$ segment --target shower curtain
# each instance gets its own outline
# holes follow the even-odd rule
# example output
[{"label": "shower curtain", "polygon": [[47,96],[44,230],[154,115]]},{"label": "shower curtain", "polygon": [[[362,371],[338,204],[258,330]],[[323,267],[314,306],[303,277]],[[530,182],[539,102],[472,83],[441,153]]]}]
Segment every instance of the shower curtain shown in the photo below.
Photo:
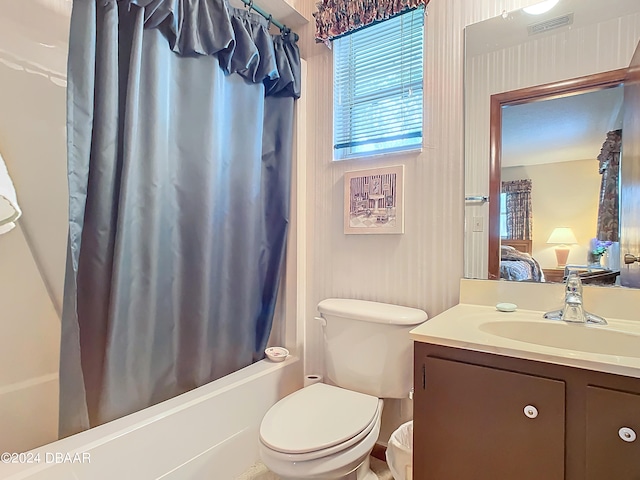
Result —
[{"label": "shower curtain", "polygon": [[300,62],[298,48],[290,36],[270,35],[268,21],[254,13],[229,7],[223,0],[74,0],[71,24],[68,81],[68,159],[70,202],[70,221],[61,346],[60,393],[60,436],[66,436],[155,404],[237,370],[261,358],[270,332],[283,261],[288,213],[294,101],[300,94]]}]

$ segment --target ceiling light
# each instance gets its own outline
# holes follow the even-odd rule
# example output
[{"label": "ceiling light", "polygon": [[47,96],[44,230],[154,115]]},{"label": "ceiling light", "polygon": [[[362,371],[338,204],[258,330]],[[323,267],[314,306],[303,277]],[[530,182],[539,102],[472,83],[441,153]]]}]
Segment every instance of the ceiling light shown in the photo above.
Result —
[{"label": "ceiling light", "polygon": [[547,12],[557,5],[560,0],[548,0],[541,2],[531,6],[523,8],[524,12],[531,15],[539,15]]}]

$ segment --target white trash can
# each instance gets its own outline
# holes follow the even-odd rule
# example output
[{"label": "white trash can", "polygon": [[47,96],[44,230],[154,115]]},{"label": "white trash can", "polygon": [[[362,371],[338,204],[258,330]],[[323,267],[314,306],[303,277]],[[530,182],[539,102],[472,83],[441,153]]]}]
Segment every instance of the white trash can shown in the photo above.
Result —
[{"label": "white trash can", "polygon": [[403,424],[393,432],[389,440],[386,452],[387,463],[395,480],[412,480],[412,464],[413,442],[413,420]]}]

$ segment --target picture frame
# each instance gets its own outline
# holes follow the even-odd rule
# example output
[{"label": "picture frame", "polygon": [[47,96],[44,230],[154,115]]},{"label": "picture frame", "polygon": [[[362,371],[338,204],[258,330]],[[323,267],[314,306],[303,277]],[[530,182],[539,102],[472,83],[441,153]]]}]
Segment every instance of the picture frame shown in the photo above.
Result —
[{"label": "picture frame", "polygon": [[404,234],[404,165],[393,166],[344,172],[344,234]]}]

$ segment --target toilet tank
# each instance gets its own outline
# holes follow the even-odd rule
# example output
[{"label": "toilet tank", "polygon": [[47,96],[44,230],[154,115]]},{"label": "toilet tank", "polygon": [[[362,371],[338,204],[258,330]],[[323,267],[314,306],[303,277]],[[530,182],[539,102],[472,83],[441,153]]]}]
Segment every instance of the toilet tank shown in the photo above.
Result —
[{"label": "toilet tank", "polygon": [[323,321],[325,374],[331,384],[351,390],[376,396],[380,398],[406,398],[412,385],[413,371],[413,343],[409,336],[409,331],[417,325],[427,320],[427,314],[420,309],[375,302],[350,299],[325,299],[317,305]]}]

